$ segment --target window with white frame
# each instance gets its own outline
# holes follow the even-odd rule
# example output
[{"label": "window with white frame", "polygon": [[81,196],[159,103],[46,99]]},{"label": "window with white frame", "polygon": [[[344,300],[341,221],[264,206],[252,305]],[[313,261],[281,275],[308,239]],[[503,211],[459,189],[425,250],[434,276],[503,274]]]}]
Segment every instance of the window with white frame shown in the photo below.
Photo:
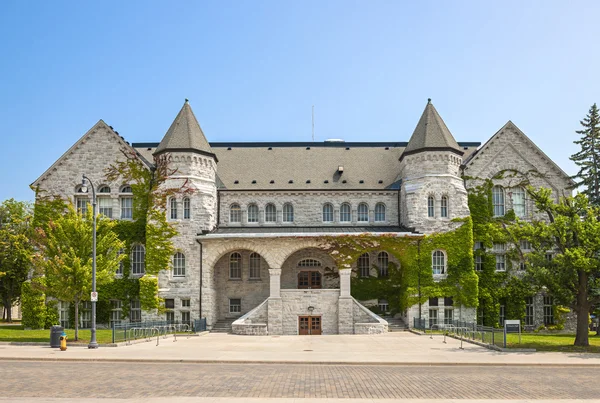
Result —
[{"label": "window with white frame", "polygon": [[261,266],[261,256],[257,253],[254,252],[250,254],[249,261],[249,273],[250,279],[258,279],[262,276],[260,276]]},{"label": "window with white frame", "polygon": [[276,207],[273,203],[268,203],[265,208],[265,222],[269,223],[273,223],[276,222]]},{"label": "window with white frame", "polygon": [[497,271],[501,272],[506,271],[506,259],[504,254],[497,254],[495,255],[496,265],[496,271]]},{"label": "window with white frame", "polygon": [[375,207],[375,221],[378,222],[385,222],[386,220],[386,209],[385,204],[381,203],[377,203]]},{"label": "window with white frame", "polygon": [[437,326],[438,322],[438,309],[436,308],[430,308],[429,311],[429,327],[430,329],[433,327]]},{"label": "window with white frame", "polygon": [[111,327],[113,324],[117,325],[121,323],[122,313],[122,301],[118,300],[111,300],[111,317],[110,321]]},{"label": "window with white frame", "polygon": [[143,245],[137,244],[132,248],[131,255],[131,275],[143,275],[145,272],[145,249]]},{"label": "window with white frame", "polygon": [[454,309],[451,307],[445,307],[444,310],[444,324],[451,325],[449,324],[453,324],[453,313]]},{"label": "window with white frame", "polygon": [[120,193],[132,193],[132,189],[130,185],[124,185],[121,189]]},{"label": "window with white frame", "polygon": [[190,199],[187,197],[183,199],[183,218],[186,219],[190,219],[191,217],[191,208]]},{"label": "window with white frame", "polygon": [[249,204],[247,207],[247,222],[250,223],[258,223],[259,210],[257,205],[255,204]]},{"label": "window with white frame", "polygon": [[517,187],[512,190],[512,203],[514,212],[517,217],[522,218],[526,218],[526,195],[525,190],[521,187]]},{"label": "window with white frame", "polygon": [[388,301],[384,299],[380,299],[379,301],[378,299],[378,307],[380,312],[384,312],[384,313],[389,311],[389,305]]},{"label": "window with white frame", "polygon": [[434,197],[430,195],[427,199],[427,207],[428,217],[431,218],[435,217],[435,201]]},{"label": "window with white frame", "polygon": [[365,203],[361,203],[358,205],[357,214],[357,221],[360,222],[368,222],[369,220],[369,212],[368,205]]},{"label": "window with white frame", "polygon": [[173,257],[173,276],[176,277],[184,277],[186,274],[186,267],[185,256],[182,252],[177,252]]},{"label": "window with white frame", "polygon": [[447,273],[446,272],[446,261],[444,252],[439,250],[437,250],[432,253],[432,270],[434,275],[438,275]]},{"label": "window with white frame", "polygon": [[360,277],[369,277],[370,275],[370,258],[368,253],[361,254],[358,259],[357,266],[357,267],[359,271]]},{"label": "window with white frame", "polygon": [[188,308],[188,310],[191,306],[191,300],[189,299],[181,299],[181,307],[184,308]]},{"label": "window with white frame", "polygon": [[504,243],[493,243],[493,251],[497,253],[501,253],[506,251],[506,244]]},{"label": "window with white frame", "polygon": [[241,209],[239,204],[235,203],[230,206],[230,222],[233,223],[241,223]]},{"label": "window with white frame", "polygon": [[494,217],[500,217],[505,215],[505,198],[504,189],[499,186],[494,186],[492,189],[492,195],[493,213]]},{"label": "window with white frame", "polygon": [[482,271],[483,269],[483,257],[480,255],[475,255],[475,270],[478,271]]},{"label": "window with white frame", "polygon": [[122,197],[120,198],[121,210],[121,219],[132,219],[133,215],[133,198],[131,197]]},{"label": "window with white frame", "polygon": [[166,323],[171,324],[175,323],[175,315],[174,311],[166,311],[165,314]]},{"label": "window with white frame", "polygon": [[111,193],[111,190],[109,186],[108,186],[105,185],[100,187],[98,193],[103,194]]},{"label": "window with white frame", "polygon": [[352,218],[351,213],[351,208],[350,204],[346,203],[343,203],[340,208],[340,222],[351,222]]},{"label": "window with white frame", "polygon": [[294,221],[294,212],[293,205],[290,203],[285,203],[283,206],[283,222],[285,222],[290,223]]},{"label": "window with white frame", "polygon": [[448,216],[448,197],[446,196],[442,196],[441,201],[441,203],[440,208],[441,206],[440,215],[443,218],[447,218]]},{"label": "window with white frame", "polygon": [[91,316],[92,303],[89,301],[84,301],[82,304],[82,308],[80,312],[80,327],[83,328],[91,328]]},{"label": "window with white frame", "polygon": [[[119,262],[119,264],[115,273],[117,275],[121,276],[123,275],[123,271],[124,265],[123,259],[122,258]],[[120,256],[124,254],[124,250],[122,247],[118,252],[118,256]]]},{"label": "window with white frame", "polygon": [[141,322],[141,305],[140,300],[135,299],[130,301],[130,321],[133,322]]},{"label": "window with white frame", "polygon": [[388,275],[389,256],[388,256],[387,252],[380,252],[377,257],[378,266],[379,270],[379,277],[387,277]]},{"label": "window with white frame", "polygon": [[332,204],[328,203],[327,203],[323,205],[322,214],[322,221],[327,223],[335,221],[334,220],[334,209]]},{"label": "window with white frame", "polygon": [[232,279],[241,279],[242,268],[241,267],[241,254],[240,254],[236,252],[230,255],[229,264],[229,278]]},{"label": "window with white frame", "polygon": [[75,198],[77,211],[84,216],[87,214],[89,199],[86,197],[79,196]]},{"label": "window with white frame", "polygon": [[173,197],[171,198],[170,199],[170,219],[174,220],[178,218],[178,212],[177,203],[177,199]]},{"label": "window with white frame", "polygon": [[112,218],[112,204],[113,206],[112,199],[109,197],[99,197],[98,199],[99,213],[107,217],[108,218]]},{"label": "window with white frame", "polygon": [[523,251],[528,251],[532,249],[531,243],[527,240],[521,240],[520,243],[520,249]]},{"label": "window with white frame", "polygon": [[534,324],[534,314],[533,297],[526,297],[525,300],[525,325],[528,326],[533,326]]},{"label": "window with white frame", "polygon": [[230,299],[229,300],[229,312],[232,313],[241,313],[241,299],[237,298],[232,298]]}]

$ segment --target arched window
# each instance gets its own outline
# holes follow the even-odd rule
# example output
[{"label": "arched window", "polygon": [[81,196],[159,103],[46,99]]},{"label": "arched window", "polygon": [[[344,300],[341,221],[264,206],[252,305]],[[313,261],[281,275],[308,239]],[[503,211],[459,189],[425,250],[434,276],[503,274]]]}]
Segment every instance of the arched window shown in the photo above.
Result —
[{"label": "arched window", "polygon": [[99,193],[110,193],[111,191],[110,187],[105,185],[103,186],[101,186],[98,192]]},{"label": "arched window", "polygon": [[387,253],[385,252],[380,252],[377,257],[378,266],[379,270],[379,277],[387,277],[388,275],[389,257]]},{"label": "arched window", "polygon": [[266,205],[265,210],[265,222],[273,223],[276,222],[276,208],[274,204],[270,203]]},{"label": "arched window", "polygon": [[499,186],[494,186],[492,190],[493,213],[495,217],[505,216],[505,200],[504,189]]},{"label": "arched window", "polygon": [[433,196],[429,196],[427,200],[427,205],[428,217],[432,218],[435,217],[435,201]]},{"label": "arched window", "polygon": [[375,221],[378,222],[385,222],[386,220],[386,208],[385,204],[381,203],[377,203],[375,207]]},{"label": "arched window", "polygon": [[433,274],[445,274],[446,270],[446,268],[445,255],[443,251],[437,250],[432,253],[432,266]]},{"label": "arched window", "polygon": [[251,279],[259,279],[260,277],[260,268],[261,270],[260,264],[261,258],[259,254],[257,253],[251,253],[249,259],[249,274]]},{"label": "arched window", "polygon": [[361,203],[358,205],[357,214],[357,221],[360,222],[368,222],[369,220],[369,216],[368,205],[365,203]]},{"label": "arched window", "polygon": [[293,222],[294,220],[294,212],[293,205],[290,203],[285,203],[283,206],[283,222]]},{"label": "arched window", "polygon": [[359,269],[359,273],[360,277],[369,277],[370,275],[370,258],[368,253],[365,253],[358,257],[357,268]]},{"label": "arched window", "polygon": [[122,186],[120,193],[132,193],[132,189],[130,185],[126,185]]},{"label": "arched window", "polygon": [[448,197],[446,196],[442,196],[441,201],[441,206],[440,216],[444,218],[447,218],[448,216]]},{"label": "arched window", "polygon": [[173,257],[173,276],[176,277],[184,277],[186,273],[185,266],[185,256],[183,253],[177,252]]},{"label": "arched window", "polygon": [[178,217],[177,205],[177,201],[176,198],[172,197],[170,200],[170,218],[173,219],[177,219]]},{"label": "arched window", "polygon": [[513,209],[517,217],[522,218],[526,217],[526,197],[525,190],[521,187],[517,187],[512,190],[512,199]]},{"label": "arched window", "polygon": [[258,213],[259,215],[258,206],[255,204],[249,204],[247,208],[247,222],[250,223],[258,223]]},{"label": "arched window", "polygon": [[351,209],[350,204],[346,203],[343,203],[340,208],[340,222],[351,222],[352,217],[351,216]]},{"label": "arched window", "polygon": [[332,204],[328,203],[327,203],[323,205],[322,217],[322,221],[325,222],[333,222],[334,220],[334,210]]},{"label": "arched window", "polygon": [[134,275],[143,275],[145,272],[145,250],[144,246],[137,244],[132,248],[131,255],[131,273]]},{"label": "arched window", "polygon": [[300,260],[297,265],[299,267],[319,267],[322,265],[320,261],[316,260],[317,259],[305,258],[307,259]]},{"label": "arched window", "polygon": [[241,256],[240,254],[236,252],[237,253],[233,253],[230,255],[229,264],[229,275],[230,279],[241,279]]},{"label": "arched window", "polygon": [[240,223],[241,221],[241,209],[239,204],[235,203],[230,206],[230,222],[233,223]]},{"label": "arched window", "polygon": [[[133,215],[133,198],[130,196],[120,196],[121,215],[121,219],[132,219]],[[120,193],[131,194],[132,192],[131,186],[125,184],[121,189]]]},{"label": "arched window", "polygon": [[191,217],[190,199],[187,197],[183,199],[183,209],[184,219],[190,219]]}]

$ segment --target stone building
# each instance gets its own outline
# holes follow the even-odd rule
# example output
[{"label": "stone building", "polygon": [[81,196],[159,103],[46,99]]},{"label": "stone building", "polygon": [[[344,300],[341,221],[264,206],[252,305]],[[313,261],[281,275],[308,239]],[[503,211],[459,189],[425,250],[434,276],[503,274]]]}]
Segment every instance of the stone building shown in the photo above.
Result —
[{"label": "stone building", "polygon": [[[469,217],[468,192],[486,180],[492,180],[494,210],[499,216],[512,209],[519,217],[528,218],[536,214],[518,179],[532,170],[545,173],[532,179],[532,185],[550,187],[556,197],[568,192],[569,177],[510,121],[486,142],[457,142],[430,101],[408,142],[346,142],[332,139],[323,142],[215,143],[207,140],[187,100],[160,143],[128,143],[101,119],[32,184],[40,191],[70,200],[80,209],[88,208],[89,195],[80,192],[80,177],[85,173],[98,188],[99,213],[115,219],[132,220],[131,183],[107,182],[103,170],[124,157],[123,150],[137,153],[150,170],[156,157],[165,156],[175,171],[163,186],[174,189],[185,183],[189,192],[167,200],[167,218],[177,229],[172,267],[166,268],[158,275],[159,295],[165,300],[166,314],[139,310],[139,301],[114,301],[115,321],[157,319],[186,322],[203,316],[210,329],[220,322],[233,322],[233,332],[247,334],[331,334],[378,333],[387,331],[388,322],[374,313],[390,311],[387,300],[359,301],[352,297],[352,278],[382,275],[397,258],[385,250],[371,250],[344,266],[321,247],[323,237],[371,236],[410,239],[454,230],[463,224],[455,219]],[[434,324],[450,319],[476,321],[476,308],[457,305],[451,295],[441,295],[394,313],[410,325],[418,315]],[[448,275],[448,251],[439,248],[426,258],[436,282]],[[532,326],[544,322],[545,305],[551,301],[541,295],[527,306]],[[145,245],[135,245],[131,251],[131,276],[144,276]],[[508,170],[517,175],[497,176]]]}]

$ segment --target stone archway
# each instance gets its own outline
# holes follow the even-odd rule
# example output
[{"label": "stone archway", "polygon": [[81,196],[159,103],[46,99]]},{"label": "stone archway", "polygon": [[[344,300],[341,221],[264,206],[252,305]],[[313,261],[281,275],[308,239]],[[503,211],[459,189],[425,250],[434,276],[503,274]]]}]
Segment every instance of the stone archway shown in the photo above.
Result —
[{"label": "stone archway", "polygon": [[[335,262],[326,252],[320,249],[312,247],[308,247],[297,251],[289,255],[286,259],[281,268],[281,289],[316,288],[329,289],[340,289],[339,274]],[[320,282],[319,286],[315,288],[314,283],[310,286],[310,281],[315,277],[310,275],[314,272],[319,274]],[[309,287],[304,287],[299,285],[299,277],[305,277],[301,275],[304,273],[309,281]]]}]

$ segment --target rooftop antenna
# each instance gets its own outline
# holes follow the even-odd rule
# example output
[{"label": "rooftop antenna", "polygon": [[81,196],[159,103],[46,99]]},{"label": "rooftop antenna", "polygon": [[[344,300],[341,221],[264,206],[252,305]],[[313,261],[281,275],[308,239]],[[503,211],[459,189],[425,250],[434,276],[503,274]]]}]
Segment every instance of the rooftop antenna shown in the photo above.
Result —
[{"label": "rooftop antenna", "polygon": [[312,140],[314,143],[314,105],[312,105]]}]

